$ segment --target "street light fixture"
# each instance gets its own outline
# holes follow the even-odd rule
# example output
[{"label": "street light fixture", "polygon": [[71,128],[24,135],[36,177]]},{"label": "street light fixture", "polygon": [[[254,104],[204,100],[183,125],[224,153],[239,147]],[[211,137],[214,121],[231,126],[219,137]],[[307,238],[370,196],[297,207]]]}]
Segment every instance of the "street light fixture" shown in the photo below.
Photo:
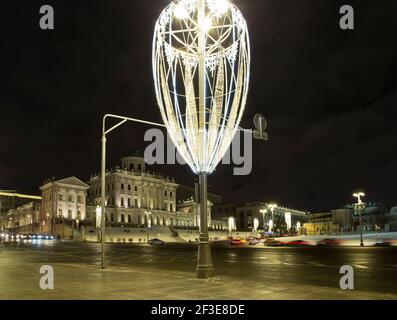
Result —
[{"label": "street light fixture", "polygon": [[[128,117],[110,114],[106,114],[103,118],[102,123],[102,137],[101,166],[101,205],[100,203],[101,213],[101,265],[102,269],[105,269],[105,229],[106,219],[105,221],[106,213],[106,209],[105,205],[106,197],[106,148],[107,137],[106,139],[107,134],[123,124],[128,121],[160,127],[165,127],[165,125],[163,124],[142,120]],[[106,121],[108,118],[112,118],[120,120],[119,122],[108,129],[106,129]]]},{"label": "street light fixture", "polygon": [[[277,208],[277,204],[276,203],[272,203],[267,205],[270,210],[271,210],[272,216],[271,214],[272,218],[271,220],[272,222],[272,229],[274,229],[275,225],[274,216],[274,209]],[[271,233],[274,233],[273,230],[270,230],[268,230],[273,232]],[[269,224],[269,229],[270,227],[270,222]]]},{"label": "street light fixture", "polygon": [[229,236],[232,237],[232,232],[235,228],[235,218],[233,217],[229,217],[228,222]]},{"label": "street light fixture", "polygon": [[364,192],[355,192],[357,193],[353,193],[353,197],[356,197],[357,199],[357,203],[354,204],[355,213],[359,215],[360,233],[360,246],[364,246],[363,238],[362,221],[362,211],[364,208],[364,204],[360,198],[365,196]]},{"label": "street light fixture", "polygon": [[265,214],[267,214],[268,210],[266,209],[261,209],[260,212],[262,213],[263,221],[263,229],[265,232]]},{"label": "street light fixture", "polygon": [[146,227],[147,239],[147,243],[149,243],[149,230],[151,227],[151,222],[149,218],[151,216],[151,212],[149,211],[145,211],[146,223]]}]

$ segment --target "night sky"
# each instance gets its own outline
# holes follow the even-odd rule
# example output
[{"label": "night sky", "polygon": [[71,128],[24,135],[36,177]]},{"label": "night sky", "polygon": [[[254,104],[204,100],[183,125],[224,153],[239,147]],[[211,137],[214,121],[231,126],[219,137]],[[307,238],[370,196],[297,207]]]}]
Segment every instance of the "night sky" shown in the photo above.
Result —
[{"label": "night sky", "polygon": [[[232,175],[232,167],[221,165],[209,179],[211,190],[220,193],[226,201],[277,201],[280,205],[312,211],[338,208],[353,200],[351,193],[361,187],[367,194],[366,200],[383,202],[387,205],[397,205],[397,124],[397,91],[397,8],[395,0],[343,0],[234,0],[247,20],[251,37],[252,55],[252,75],[248,103],[242,126],[251,129],[253,115],[261,112],[268,120],[269,142],[255,142],[253,171],[251,175],[238,177]],[[151,68],[151,48],[154,23],[169,0],[40,0],[2,0],[0,6],[0,189],[16,189],[20,191],[37,193],[42,181],[53,176],[59,179],[73,175],[85,181],[100,168],[100,141],[101,119],[106,112],[161,122],[155,99]],[[110,165],[117,165],[119,158],[137,149],[144,150],[143,134],[148,127],[128,123],[108,137],[108,158]],[[192,184],[194,176],[188,167],[174,166],[157,166],[151,170],[176,177],[177,182]],[[53,5],[55,12],[55,30],[45,32],[39,28],[39,7],[45,4]],[[342,4],[351,4],[355,10],[355,30],[344,31],[339,28],[339,9]]]}]

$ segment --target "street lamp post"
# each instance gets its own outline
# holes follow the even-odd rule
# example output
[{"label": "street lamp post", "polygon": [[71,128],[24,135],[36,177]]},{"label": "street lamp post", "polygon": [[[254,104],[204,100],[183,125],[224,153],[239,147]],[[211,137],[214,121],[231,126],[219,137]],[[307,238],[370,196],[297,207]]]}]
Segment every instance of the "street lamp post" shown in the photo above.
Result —
[{"label": "street lamp post", "polygon": [[145,211],[146,222],[146,226],[147,240],[147,245],[149,242],[149,230],[151,226],[151,222],[149,218],[150,215],[151,217],[151,212],[147,211]]},{"label": "street lamp post", "polygon": [[353,197],[356,197],[357,199],[357,203],[355,203],[354,207],[357,215],[357,212],[359,216],[360,232],[360,246],[364,246],[363,238],[362,221],[362,216],[361,214],[364,207],[364,204],[360,198],[365,196],[364,192],[355,192],[357,193],[353,193]]},{"label": "street lamp post", "polygon": [[[105,206],[106,196],[106,191],[105,187],[106,183],[106,144],[107,140],[106,138],[107,134],[123,124],[128,121],[160,127],[165,127],[165,125],[163,124],[142,120],[128,117],[110,114],[106,114],[103,118],[102,123],[102,138],[101,167],[101,229],[101,265],[102,269],[105,269],[105,236],[106,210]],[[120,120],[119,122],[108,129],[106,129],[106,121],[108,118],[112,118]]]},{"label": "street lamp post", "polygon": [[262,213],[263,221],[263,229],[265,233],[265,214],[269,211],[266,209],[261,209],[260,212]]},{"label": "street lamp post", "polygon": [[235,218],[233,217],[229,217],[228,221],[229,237],[232,237],[232,232],[235,227]]},{"label": "street lamp post", "polygon": [[272,222],[272,229],[273,229],[272,231],[271,229],[272,233],[274,233],[273,231],[274,229],[276,225],[275,223],[274,216],[274,209],[277,208],[277,204],[273,203],[272,204],[268,204],[268,208],[271,210]]}]

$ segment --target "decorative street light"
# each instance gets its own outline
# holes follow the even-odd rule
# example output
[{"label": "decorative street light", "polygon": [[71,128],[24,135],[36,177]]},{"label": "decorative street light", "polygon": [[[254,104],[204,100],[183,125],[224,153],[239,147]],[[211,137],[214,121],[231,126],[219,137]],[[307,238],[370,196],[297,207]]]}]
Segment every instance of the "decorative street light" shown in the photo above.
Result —
[{"label": "decorative street light", "polygon": [[265,232],[265,214],[269,211],[266,209],[261,209],[260,212],[262,213],[263,219],[263,229]]},{"label": "decorative street light", "polygon": [[151,218],[151,212],[149,211],[145,211],[146,223],[146,227],[147,239],[147,243],[149,243],[149,230],[151,227],[151,221],[150,216]]},{"label": "decorative street light", "polygon": [[233,217],[229,217],[228,222],[228,226],[229,234],[230,238],[232,236],[232,232],[235,228],[235,218]]},{"label": "decorative street light", "polygon": [[274,214],[274,209],[277,208],[277,204],[273,203],[267,205],[268,207],[271,211],[272,215],[271,214],[272,218],[271,220],[272,222],[272,226],[270,229],[270,222],[269,225],[269,231],[272,231],[273,233],[273,228],[275,227]]},{"label": "decorative street light", "polygon": [[199,178],[200,188],[200,237],[198,253],[197,278],[207,278],[213,276],[213,270],[208,233],[207,214],[207,175],[213,172],[228,149],[237,130],[246,104],[250,71],[250,51],[247,24],[238,8],[226,0],[177,0],[168,5],[162,12],[156,23],[153,41],[153,70],[156,96],[162,118],[169,134],[180,155]]},{"label": "decorative street light", "polygon": [[254,220],[253,227],[254,232],[257,232],[259,225],[259,221],[256,217]]},{"label": "decorative street light", "polygon": [[362,218],[361,214],[363,209],[364,209],[364,204],[360,198],[365,196],[364,192],[355,192],[357,193],[353,193],[353,197],[356,197],[357,199],[357,203],[354,204],[355,213],[359,215],[360,233],[360,246],[364,246],[363,238],[362,223]]},{"label": "decorative street light", "polygon": [[291,213],[289,212],[285,212],[284,217],[285,215],[285,222],[287,226],[287,234],[291,228],[292,224],[292,222]]}]

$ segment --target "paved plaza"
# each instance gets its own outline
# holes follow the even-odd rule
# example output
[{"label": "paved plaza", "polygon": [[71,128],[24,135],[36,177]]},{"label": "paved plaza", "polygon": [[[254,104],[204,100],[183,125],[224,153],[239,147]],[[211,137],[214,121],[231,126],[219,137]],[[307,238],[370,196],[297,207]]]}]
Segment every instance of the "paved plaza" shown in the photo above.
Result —
[{"label": "paved plaza", "polygon": [[[157,300],[210,299],[376,299],[397,299],[397,290],[394,285],[397,275],[396,248],[335,248],[331,250],[327,248],[234,248],[223,246],[213,248],[214,263],[217,271],[217,277],[211,280],[195,280],[194,270],[196,246],[192,245],[168,245],[161,247],[122,245],[107,245],[108,265],[106,270],[100,270],[100,247],[97,243],[51,242],[38,244],[26,243],[0,243],[0,299],[153,299]],[[334,263],[344,259],[354,265],[356,290],[340,290],[339,285],[340,276],[336,265],[329,265],[322,259],[332,254]],[[54,269],[54,290],[42,290],[39,285],[41,275],[38,271],[42,265],[51,265]]]}]

